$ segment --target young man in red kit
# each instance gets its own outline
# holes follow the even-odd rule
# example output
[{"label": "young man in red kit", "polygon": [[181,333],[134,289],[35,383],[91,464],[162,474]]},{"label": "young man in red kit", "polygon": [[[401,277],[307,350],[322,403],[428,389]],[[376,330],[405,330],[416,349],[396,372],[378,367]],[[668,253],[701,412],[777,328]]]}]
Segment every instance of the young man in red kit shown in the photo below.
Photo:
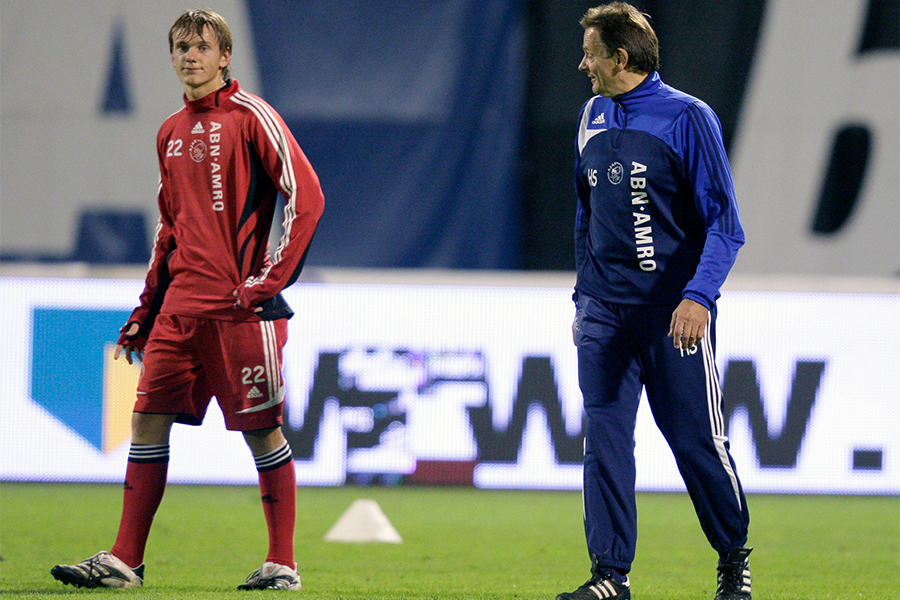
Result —
[{"label": "young man in red kit", "polygon": [[[139,304],[122,330],[115,356],[136,357],[144,363],[132,420],[132,441],[127,465],[122,515],[117,538],[109,553],[104,551],[75,565],[58,565],[50,571],[57,580],[80,587],[134,588],[143,586],[144,551],[152,520],[165,491],[171,426],[176,422],[199,426],[212,396],[217,398],[228,429],[241,431],[255,459],[269,536],[269,550],[263,566],[250,574],[240,589],[301,589],[294,559],[294,539],[296,482],[292,452],[281,431],[284,395],[281,362],[291,311],[279,293],[297,279],[324,205],[319,179],[280,116],[263,100],[242,90],[228,75],[233,42],[225,19],[210,11],[190,10],[180,16],[168,33],[172,67],[184,87],[184,107],[165,121],[157,137],[160,178],[158,197],[160,214],[150,266]],[[284,196],[283,234],[271,257],[267,248],[278,192]]]}]

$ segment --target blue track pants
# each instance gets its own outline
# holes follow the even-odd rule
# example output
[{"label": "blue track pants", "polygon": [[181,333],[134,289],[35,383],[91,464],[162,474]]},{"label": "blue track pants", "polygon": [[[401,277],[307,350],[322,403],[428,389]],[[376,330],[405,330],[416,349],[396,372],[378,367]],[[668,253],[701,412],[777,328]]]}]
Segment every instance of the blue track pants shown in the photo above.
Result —
[{"label": "blue track pants", "polygon": [[671,449],[694,506],[702,528],[713,548],[721,554],[746,544],[749,516],[746,501],[729,448],[722,416],[721,397],[714,356],[715,338],[715,308],[710,315],[710,324],[701,344],[690,351],[676,349],[667,334],[674,306],[625,305],[602,302],[580,293],[577,300],[576,329],[579,384],[583,395],[587,423],[586,427],[583,488],[586,541],[591,555],[597,566],[629,571],[634,558],[637,533],[635,495],[634,429],[642,388],[646,388],[649,405],[657,425]]}]

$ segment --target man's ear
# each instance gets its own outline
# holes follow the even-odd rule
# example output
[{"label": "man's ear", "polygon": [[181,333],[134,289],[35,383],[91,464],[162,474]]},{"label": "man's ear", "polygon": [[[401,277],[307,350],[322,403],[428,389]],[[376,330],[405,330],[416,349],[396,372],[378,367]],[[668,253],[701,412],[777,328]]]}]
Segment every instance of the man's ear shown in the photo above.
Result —
[{"label": "man's ear", "polygon": [[622,48],[617,48],[614,54],[615,65],[617,72],[627,70],[629,58],[628,51]]}]

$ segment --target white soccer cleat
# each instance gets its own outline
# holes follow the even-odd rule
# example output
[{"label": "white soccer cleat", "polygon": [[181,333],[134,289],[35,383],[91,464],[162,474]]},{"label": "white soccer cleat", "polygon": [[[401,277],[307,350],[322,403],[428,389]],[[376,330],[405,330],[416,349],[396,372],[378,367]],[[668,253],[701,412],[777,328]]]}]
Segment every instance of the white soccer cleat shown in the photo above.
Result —
[{"label": "white soccer cleat", "polygon": [[300,591],[301,587],[301,580],[297,571],[287,566],[271,562],[265,562],[260,569],[255,570],[247,577],[246,582],[238,587],[239,590],[267,589]]},{"label": "white soccer cleat", "polygon": [[143,564],[133,570],[119,559],[107,551],[101,551],[95,555],[75,565],[57,565],[50,570],[53,577],[65,584],[70,584],[77,587],[92,588],[109,588],[132,589],[142,587],[144,568]]}]

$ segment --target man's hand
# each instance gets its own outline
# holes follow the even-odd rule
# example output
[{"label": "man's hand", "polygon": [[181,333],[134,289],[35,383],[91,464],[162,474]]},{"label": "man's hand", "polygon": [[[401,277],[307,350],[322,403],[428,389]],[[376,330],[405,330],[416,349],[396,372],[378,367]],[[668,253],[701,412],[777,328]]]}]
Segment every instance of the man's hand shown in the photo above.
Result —
[{"label": "man's hand", "polygon": [[[235,300],[234,304],[235,308],[248,308],[250,307],[245,307],[241,301],[238,290],[234,290],[232,294]],[[256,307],[252,310],[257,313],[262,312],[262,307]]]},{"label": "man's hand", "polygon": [[704,336],[709,318],[709,310],[704,306],[690,299],[683,299],[672,314],[668,336],[673,338],[674,347],[682,351],[696,346]]},{"label": "man's hand", "polygon": [[[124,351],[125,359],[128,364],[133,364],[132,353],[138,360],[143,361],[143,346],[133,345],[127,341],[117,344],[113,359],[117,361]],[[119,330],[128,338],[134,338],[138,333],[140,327],[137,322],[133,322]]]}]

